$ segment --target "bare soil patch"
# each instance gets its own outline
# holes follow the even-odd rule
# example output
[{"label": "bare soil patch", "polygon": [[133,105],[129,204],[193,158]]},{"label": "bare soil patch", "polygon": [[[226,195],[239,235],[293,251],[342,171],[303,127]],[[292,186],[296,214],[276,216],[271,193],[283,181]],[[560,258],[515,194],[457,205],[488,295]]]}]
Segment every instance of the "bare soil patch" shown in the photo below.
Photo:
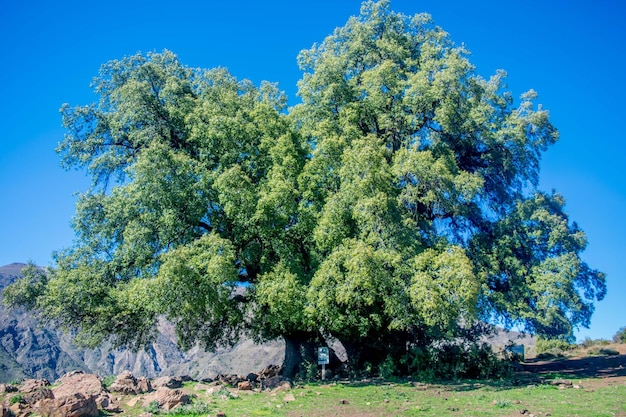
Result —
[{"label": "bare soil patch", "polygon": [[598,355],[594,356],[589,354],[589,350],[582,350],[576,353],[572,357],[548,360],[543,360],[531,359],[524,363],[521,375],[532,375],[540,377],[545,377],[553,375],[570,379],[594,379],[593,381],[589,381],[584,385],[603,386],[609,386],[617,384],[626,384],[626,344],[615,344],[606,347],[618,352],[618,355],[603,356]]}]

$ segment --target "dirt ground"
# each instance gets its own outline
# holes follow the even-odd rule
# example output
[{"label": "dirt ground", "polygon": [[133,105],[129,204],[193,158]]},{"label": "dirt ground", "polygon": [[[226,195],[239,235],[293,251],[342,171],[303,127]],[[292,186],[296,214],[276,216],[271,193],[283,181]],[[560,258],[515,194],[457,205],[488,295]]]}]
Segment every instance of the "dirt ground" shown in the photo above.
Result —
[{"label": "dirt ground", "polygon": [[626,344],[616,344],[605,347],[618,351],[620,355],[604,356],[596,356],[590,355],[588,351],[582,350],[576,356],[560,359],[542,360],[530,359],[525,362],[523,366],[523,371],[519,373],[522,376],[535,376],[540,377],[553,376],[557,375],[564,378],[578,378],[582,379],[595,378],[594,380],[587,381],[585,387],[594,387],[609,386],[626,383]]}]

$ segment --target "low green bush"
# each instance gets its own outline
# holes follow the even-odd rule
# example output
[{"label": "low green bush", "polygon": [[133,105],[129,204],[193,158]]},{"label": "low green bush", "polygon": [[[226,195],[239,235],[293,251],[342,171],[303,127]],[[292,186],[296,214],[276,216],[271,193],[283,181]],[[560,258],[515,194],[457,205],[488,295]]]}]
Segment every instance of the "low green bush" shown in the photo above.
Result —
[{"label": "low green bush", "polygon": [[557,351],[563,352],[575,349],[576,345],[572,344],[565,340],[559,339],[546,339],[539,337],[537,339],[535,348],[538,355],[542,353],[553,353]]},{"label": "low green bush", "polygon": [[426,347],[415,347],[403,358],[402,363],[410,375],[420,380],[426,380],[443,379],[452,380],[468,378],[473,379],[499,378],[511,375],[512,363],[506,358],[496,355],[488,344],[468,343],[459,342]]},{"label": "low green bush", "polygon": [[11,397],[9,403],[10,401],[10,404],[22,403],[24,402],[23,397],[21,394],[18,394]]}]

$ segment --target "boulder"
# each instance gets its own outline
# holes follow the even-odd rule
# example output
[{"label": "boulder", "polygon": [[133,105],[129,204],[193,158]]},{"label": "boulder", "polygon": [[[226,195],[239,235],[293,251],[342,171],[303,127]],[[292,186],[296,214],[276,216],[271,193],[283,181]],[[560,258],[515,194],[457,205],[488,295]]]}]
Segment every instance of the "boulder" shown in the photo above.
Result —
[{"label": "boulder", "polygon": [[[18,390],[18,388],[14,386],[7,384],[0,384],[0,394],[3,393],[8,393],[17,392]],[[1,417],[1,413],[0,416]]]},{"label": "boulder", "polygon": [[147,393],[153,391],[153,388],[151,383],[150,380],[144,377],[141,377],[137,378],[137,388],[139,393]]},{"label": "boulder", "polygon": [[130,371],[124,371],[117,376],[113,384],[109,385],[109,391],[129,395],[135,395],[140,393],[140,389],[138,386],[138,380],[134,377]]},{"label": "boulder", "polygon": [[107,391],[106,390],[99,376],[94,374],[87,374],[81,371],[74,371],[64,375],[56,381],[57,386],[53,387],[54,397],[58,398],[71,395],[75,393],[81,393],[87,396],[92,395],[96,397]]},{"label": "boulder", "polygon": [[42,400],[49,399],[54,399],[53,391],[46,387],[40,387],[22,395],[22,400],[27,404],[32,405]]},{"label": "boulder", "polygon": [[30,414],[28,410],[30,410],[28,406],[27,405],[20,402],[12,403],[9,407],[9,415],[12,416],[18,416],[26,415]]},{"label": "boulder", "polygon": [[244,379],[234,374],[231,374],[227,375],[219,375],[216,377],[216,381],[217,380],[223,384],[228,385],[235,387],[236,387],[238,383],[244,381]]},{"label": "boulder", "polygon": [[152,387],[157,388],[164,387],[174,389],[181,388],[183,384],[183,379],[180,377],[163,376],[152,381]]},{"label": "boulder", "polygon": [[292,388],[292,383],[289,379],[278,376],[274,376],[261,381],[263,382],[262,389],[278,390],[277,389],[283,390],[287,390]]},{"label": "boulder", "polygon": [[94,399],[99,409],[109,412],[114,413],[118,413],[123,412],[119,404],[111,398],[109,394],[105,392],[103,392]]},{"label": "boulder", "polygon": [[52,417],[95,417],[99,416],[99,411],[93,395],[85,395],[81,393],[75,393],[60,398],[46,399],[38,402],[32,408],[40,414]]},{"label": "boulder", "polygon": [[50,384],[48,380],[44,379],[26,379],[21,386],[19,390],[20,392],[24,393],[28,393],[38,388],[50,386]]},{"label": "boulder", "polygon": [[190,403],[190,397],[181,390],[179,389],[172,389],[165,387],[159,387],[156,392],[156,400],[158,403],[160,408],[167,411],[171,410],[181,405]]},{"label": "boulder", "polygon": [[255,373],[249,373],[246,377],[245,379],[248,381],[253,382],[257,382],[259,377],[259,375]]},{"label": "boulder", "polygon": [[240,390],[244,391],[248,391],[253,390],[254,386],[253,385],[250,381],[242,381],[237,384],[237,388]]},{"label": "boulder", "polygon": [[259,376],[263,378],[269,378],[274,377],[278,375],[280,371],[280,366],[276,365],[269,365],[269,366],[265,368],[260,372],[259,371]]}]

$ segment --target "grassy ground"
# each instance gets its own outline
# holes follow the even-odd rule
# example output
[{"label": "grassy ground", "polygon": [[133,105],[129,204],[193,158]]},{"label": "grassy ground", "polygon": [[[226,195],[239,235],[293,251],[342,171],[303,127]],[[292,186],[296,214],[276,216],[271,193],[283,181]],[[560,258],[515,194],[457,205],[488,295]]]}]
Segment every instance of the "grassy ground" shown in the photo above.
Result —
[{"label": "grassy ground", "polygon": [[365,416],[513,416],[526,415],[563,417],[584,416],[626,416],[626,380],[617,381],[613,384],[600,384],[592,379],[572,381],[572,387],[566,388],[546,384],[515,386],[504,383],[487,383],[469,382],[439,385],[413,385],[407,382],[399,383],[361,383],[320,385],[316,384],[299,386],[290,391],[266,393],[237,393],[237,399],[220,395],[206,395],[202,392],[196,392],[197,397],[194,401],[197,413],[190,412],[170,414],[174,416],[193,415],[201,416],[214,415],[222,411],[227,417],[242,416]]},{"label": "grassy ground", "polygon": [[[522,370],[509,379],[501,381],[460,381],[452,383],[425,384],[406,381],[389,381],[375,380],[356,382],[337,382],[326,384],[317,383],[298,385],[294,389],[263,392],[241,391],[223,388],[216,392],[209,391],[209,387],[192,382],[186,382],[183,390],[192,395],[193,403],[168,414],[153,404],[146,404],[142,397],[125,396],[118,399],[124,410],[123,416],[135,417],[150,411],[156,416],[180,417],[185,416],[215,416],[222,412],[227,417],[250,416],[322,417],[427,416],[485,416],[510,417],[514,416],[541,417],[611,416],[626,417],[626,345],[618,345],[616,354],[600,356],[587,352],[555,360],[529,360]],[[10,401],[11,393],[0,394],[0,401]]]}]

